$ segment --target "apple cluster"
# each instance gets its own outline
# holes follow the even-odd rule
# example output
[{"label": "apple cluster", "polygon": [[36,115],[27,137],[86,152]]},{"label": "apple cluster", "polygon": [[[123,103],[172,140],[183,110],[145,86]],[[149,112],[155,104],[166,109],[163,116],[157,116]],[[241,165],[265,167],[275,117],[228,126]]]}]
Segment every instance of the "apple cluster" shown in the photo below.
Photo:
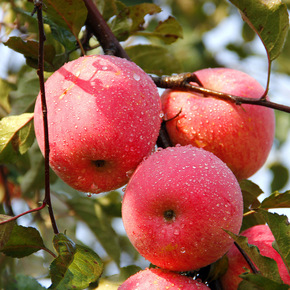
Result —
[{"label": "apple cluster", "polygon": [[[81,57],[66,64],[48,78],[45,84],[50,154],[50,165],[57,175],[73,188],[83,192],[100,193],[126,186],[122,204],[122,217],[125,229],[130,240],[139,253],[158,268],[141,271],[124,282],[120,289],[180,289],[207,289],[208,286],[178,273],[197,270],[216,261],[228,252],[234,242],[224,230],[239,234],[243,217],[243,196],[238,182],[253,175],[265,162],[273,143],[275,123],[273,110],[259,106],[239,105],[212,97],[181,89],[167,90],[160,97],[156,86],[150,77],[137,65],[127,60],[112,56],[99,55]],[[218,68],[201,70],[195,73],[201,85],[209,89],[249,98],[260,98],[264,90],[256,80],[241,72],[232,69]],[[35,132],[40,149],[44,154],[44,129],[41,98],[40,93],[35,104],[34,120]],[[163,116],[173,147],[156,150],[156,143]],[[224,281],[234,281],[239,273],[228,274]]]}]

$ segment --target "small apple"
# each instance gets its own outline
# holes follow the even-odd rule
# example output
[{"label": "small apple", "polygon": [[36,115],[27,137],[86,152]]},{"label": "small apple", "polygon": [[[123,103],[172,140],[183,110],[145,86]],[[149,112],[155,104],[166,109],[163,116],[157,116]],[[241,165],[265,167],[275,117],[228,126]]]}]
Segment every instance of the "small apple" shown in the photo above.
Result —
[{"label": "small apple", "polygon": [[[274,139],[275,121],[273,110],[265,107],[254,105],[237,105],[234,103],[209,96],[204,96],[194,92],[174,89],[175,90],[166,90],[162,95],[162,105],[165,116],[169,121],[165,124],[172,143],[184,145],[190,144],[194,146],[203,148],[213,153],[225,162],[235,174],[238,180],[246,179],[251,176],[262,167],[268,156]],[[248,98],[259,98],[263,95],[264,91],[263,87],[254,79],[250,76],[240,71],[227,68],[215,68],[213,69],[205,69],[195,72],[196,75],[204,87],[213,90]]]},{"label": "small apple", "polygon": [[140,164],[132,176],[126,188],[122,204],[122,218],[126,232],[131,242],[142,256],[158,267],[174,271],[189,271],[198,269],[214,262],[227,252],[233,241],[223,229],[229,230],[235,233],[239,233],[243,215],[243,201],[240,187],[233,173],[220,159],[210,152],[191,146],[168,147],[168,148],[155,152]]},{"label": "small apple", "polygon": [[[248,244],[254,245],[258,247],[261,255],[269,257],[275,260],[277,264],[281,278],[285,284],[290,284],[290,276],[284,263],[280,255],[272,246],[275,239],[270,229],[267,225],[258,225],[250,228],[239,234],[248,238]],[[228,268],[226,273],[221,278],[221,282],[224,290],[234,290],[238,289],[238,285],[243,279],[238,276],[247,271],[244,269],[249,269],[249,266],[242,255],[239,251],[236,246],[233,245],[229,250],[227,254],[228,260]]]},{"label": "small apple", "polygon": [[169,289],[176,290],[180,289],[185,290],[205,290],[210,288],[203,283],[193,279],[194,278],[187,277],[177,273],[162,269],[156,268],[148,268],[138,272],[127,279],[118,289],[121,290],[158,290]]},{"label": "small apple", "polygon": [[[140,68],[135,63],[113,56],[99,55],[81,57],[66,64],[49,77],[45,84],[48,116],[48,124],[50,152],[50,165],[57,175],[72,187],[80,191],[94,193],[112,190],[120,187],[128,182],[129,176],[146,155],[150,154],[155,145],[159,132],[161,120],[161,103],[157,88],[151,78]],[[44,153],[44,133],[40,93],[35,104],[34,118],[35,132],[40,149]]]}]

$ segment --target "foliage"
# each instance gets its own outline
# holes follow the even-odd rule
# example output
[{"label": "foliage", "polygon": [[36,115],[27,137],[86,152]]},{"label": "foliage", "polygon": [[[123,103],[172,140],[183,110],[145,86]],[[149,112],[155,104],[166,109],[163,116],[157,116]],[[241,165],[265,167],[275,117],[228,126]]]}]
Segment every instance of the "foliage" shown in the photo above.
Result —
[{"label": "foliage", "polygon": [[[47,211],[43,210],[15,221],[0,225],[0,289],[46,289],[37,282],[41,276],[51,278],[51,289],[66,289],[103,288],[116,289],[120,283],[146,265],[132,246],[120,226],[122,190],[94,196],[87,196],[70,188],[50,171],[52,199],[58,226],[64,234],[53,235]],[[202,1],[138,1],[94,0],[105,20],[132,60],[149,73],[157,75],[167,75],[214,66],[223,66],[224,62],[211,52],[205,37],[217,27],[240,12],[245,23],[241,20],[240,40],[225,44],[223,51],[248,64],[254,58],[261,58],[259,51],[255,50],[257,38],[262,43],[267,55],[263,61],[273,67],[272,74],[289,78],[290,43],[288,14],[289,2],[259,0],[255,1],[226,1],[222,0]],[[1,7],[3,14],[1,44],[19,53],[26,59],[20,70],[7,66],[6,76],[0,79],[0,152],[1,182],[0,186],[1,220],[5,220],[17,212],[37,207],[44,195],[44,161],[35,139],[33,128],[33,113],[34,103],[39,90],[39,84],[37,72],[39,39],[36,15],[31,15],[35,5],[30,1],[3,1]],[[271,213],[273,209],[290,207],[290,193],[284,189],[289,185],[289,168],[285,164],[281,153],[289,136],[290,114],[276,111],[276,144],[273,149],[274,162],[268,166],[267,173],[272,177],[266,198],[258,185],[248,179],[241,182],[244,200],[244,218],[241,231],[253,225],[268,223],[276,240],[274,247],[280,253],[289,270],[289,225],[285,216]],[[44,69],[46,78],[66,62],[77,58],[82,54],[101,54],[102,50],[98,41],[85,27],[88,10],[82,0],[67,1],[44,0],[44,28],[46,36],[44,47]],[[260,275],[244,274],[240,289],[255,289],[260,286],[266,289],[284,289],[274,261],[261,256],[256,248],[248,245],[244,237],[233,237],[261,270]],[[226,267],[226,263],[219,261],[210,266],[209,276],[214,282]],[[79,239],[80,227],[85,228],[89,238]],[[160,13],[162,9],[171,11],[170,15]],[[112,275],[112,264],[119,274]],[[21,192],[21,196],[14,194],[17,190]],[[203,270],[197,276],[203,277]],[[270,85],[270,93],[275,94]]]}]

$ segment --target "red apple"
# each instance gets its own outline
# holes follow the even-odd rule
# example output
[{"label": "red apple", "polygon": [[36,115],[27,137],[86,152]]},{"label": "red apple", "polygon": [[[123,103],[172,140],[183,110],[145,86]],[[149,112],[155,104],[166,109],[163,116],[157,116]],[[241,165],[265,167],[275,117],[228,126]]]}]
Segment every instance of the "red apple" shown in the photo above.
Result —
[{"label": "red apple", "polygon": [[122,216],[125,229],[130,240],[141,255],[158,267],[175,271],[188,271],[198,269],[214,262],[227,252],[233,242],[229,236],[223,229],[229,230],[235,233],[239,233],[243,214],[243,202],[240,187],[233,173],[220,159],[210,152],[191,146],[179,146],[164,149],[153,154],[140,164],[132,176],[126,188],[122,204]]},{"label": "red apple", "polygon": [[[247,237],[249,244],[254,245],[258,247],[261,255],[269,257],[275,260],[277,264],[281,278],[285,284],[290,284],[290,276],[284,263],[280,255],[272,246],[275,239],[270,229],[267,225],[258,225],[250,228],[242,232],[241,235]],[[249,270],[249,266],[242,255],[239,251],[236,246],[233,245],[230,249],[227,254],[228,260],[228,269],[224,276],[221,277],[221,282],[224,290],[234,290],[238,289],[238,285],[242,280],[239,275],[246,272],[245,268]]]},{"label": "red apple", "polygon": [[161,269],[155,268],[146,269],[135,274],[128,278],[118,289],[121,290],[159,290],[164,289],[179,290],[179,289],[186,290],[205,290],[210,288],[204,284],[196,280],[193,280],[193,278],[187,277],[177,273]]},{"label": "red apple", "polygon": [[[128,182],[129,175],[134,170],[144,157],[151,153],[157,139],[160,127],[160,120],[161,105],[157,87],[148,75],[134,63],[127,60],[112,56],[85,56],[66,64],[53,74],[45,83],[48,115],[50,154],[50,165],[57,175],[72,187],[80,191],[86,192],[97,193],[118,188]],[[44,153],[44,134],[40,94],[36,101],[34,118],[35,132],[40,149]]]},{"label": "red apple", "polygon": [[[274,137],[275,122],[273,110],[265,107],[252,105],[239,105],[209,96],[203,96],[197,93],[184,90],[166,90],[162,96],[162,101],[163,109],[166,119],[171,120],[166,123],[166,127],[173,144],[178,144],[185,145],[190,144],[194,146],[203,148],[213,153],[225,162],[235,174],[238,180],[246,179],[252,175],[262,167],[266,160],[270,151]],[[254,79],[245,73],[235,70],[226,68],[216,68],[214,69],[205,69],[195,72],[196,75],[204,87],[213,90],[249,98],[259,98],[263,95],[264,91],[263,87]]]}]

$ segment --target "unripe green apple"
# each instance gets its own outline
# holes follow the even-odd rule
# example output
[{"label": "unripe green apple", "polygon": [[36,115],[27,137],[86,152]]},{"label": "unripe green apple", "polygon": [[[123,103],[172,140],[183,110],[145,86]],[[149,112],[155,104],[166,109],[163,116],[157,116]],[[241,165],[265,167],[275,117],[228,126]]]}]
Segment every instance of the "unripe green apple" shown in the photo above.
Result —
[{"label": "unripe green apple", "polygon": [[[86,192],[97,193],[118,188],[127,183],[130,175],[146,155],[150,154],[155,145],[159,132],[161,120],[161,103],[156,85],[146,73],[134,63],[127,60],[112,56],[99,55],[81,57],[66,64],[48,78],[45,84],[48,116],[50,155],[50,165],[57,175],[72,187],[80,191]],[[36,102],[34,116],[35,132],[40,149],[44,153],[44,133],[40,93]]]},{"label": "unripe green apple", "polygon": [[[246,179],[251,176],[260,169],[265,162],[270,151],[273,142],[275,126],[274,111],[265,107],[254,105],[237,105],[232,102],[226,101],[210,96],[203,96],[197,93],[184,90],[166,90],[162,96],[162,103],[165,116],[169,121],[165,124],[172,143],[184,145],[190,144],[194,146],[203,148],[213,153],[225,162],[235,174],[238,180]],[[205,88],[238,96],[258,99],[263,95],[264,91],[263,87],[254,79],[250,76],[240,71],[227,68],[217,68],[213,69],[205,69],[195,72],[196,75]]]},{"label": "unripe green apple", "polygon": [[154,268],[148,269],[140,271],[134,275],[128,278],[117,290],[166,290],[164,289],[177,290],[181,289],[184,290],[205,290],[210,288],[203,283],[192,279],[194,278],[187,277],[177,273],[162,269],[158,268]]},{"label": "unripe green apple", "polygon": [[[278,269],[282,280],[286,284],[290,285],[290,276],[284,263],[280,255],[272,246],[275,239],[270,229],[267,225],[258,225],[250,228],[239,234],[248,238],[248,244],[254,245],[258,247],[261,255],[269,257],[273,259],[277,262]],[[238,289],[238,285],[243,280],[239,276],[247,271],[244,269],[249,269],[249,266],[244,258],[237,248],[234,244],[230,249],[227,254],[228,260],[228,269],[226,273],[221,278],[221,282],[224,290],[234,290]]]},{"label": "unripe green apple", "polygon": [[140,254],[156,266],[174,271],[188,271],[195,270],[213,263],[228,251],[233,241],[223,228],[237,234],[241,226],[243,214],[243,201],[240,187],[233,173],[220,159],[210,152],[191,146],[178,146],[167,148],[152,154],[140,164],[132,176],[126,188],[122,204],[122,216],[125,229],[130,240]]}]

